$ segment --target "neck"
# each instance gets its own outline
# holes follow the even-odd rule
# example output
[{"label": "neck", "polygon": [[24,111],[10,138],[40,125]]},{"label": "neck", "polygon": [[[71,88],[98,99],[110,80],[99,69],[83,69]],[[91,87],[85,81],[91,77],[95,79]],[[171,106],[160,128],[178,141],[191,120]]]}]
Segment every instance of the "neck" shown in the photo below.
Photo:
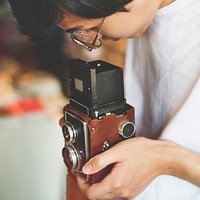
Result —
[{"label": "neck", "polygon": [[159,8],[162,8],[166,6],[175,1],[176,0],[161,0],[161,3]]}]

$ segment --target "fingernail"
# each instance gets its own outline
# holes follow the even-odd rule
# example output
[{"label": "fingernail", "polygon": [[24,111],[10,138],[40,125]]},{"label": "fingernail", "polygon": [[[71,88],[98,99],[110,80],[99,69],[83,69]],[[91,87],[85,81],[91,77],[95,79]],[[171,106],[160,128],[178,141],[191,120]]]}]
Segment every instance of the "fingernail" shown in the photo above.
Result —
[{"label": "fingernail", "polygon": [[82,170],[84,174],[88,174],[92,172],[92,165],[89,163],[88,163],[84,165],[82,169]]}]

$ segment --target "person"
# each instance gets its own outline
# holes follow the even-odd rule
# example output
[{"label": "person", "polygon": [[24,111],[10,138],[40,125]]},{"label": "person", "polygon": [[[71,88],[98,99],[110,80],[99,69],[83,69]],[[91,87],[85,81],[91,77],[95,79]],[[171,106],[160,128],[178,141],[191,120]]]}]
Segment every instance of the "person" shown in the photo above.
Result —
[{"label": "person", "polygon": [[104,152],[92,158],[84,166],[82,170],[87,174],[93,174],[110,164],[114,164],[112,171],[99,183],[90,185],[80,178],[76,178],[82,191],[92,200],[101,199],[101,200],[117,198],[121,199],[164,200],[168,199],[195,200],[200,199],[200,104],[200,82],[199,78],[200,72],[200,1],[192,0],[74,0],[50,0],[46,1],[30,0],[9,0],[14,15],[18,22],[21,32],[33,40],[42,37],[50,31],[55,30],[59,27],[70,33],[73,41],[91,51],[93,49],[101,46],[101,40],[118,40],[122,38],[128,38],[125,73],[125,87],[127,102],[135,107],[136,115],[137,137],[123,141]]}]

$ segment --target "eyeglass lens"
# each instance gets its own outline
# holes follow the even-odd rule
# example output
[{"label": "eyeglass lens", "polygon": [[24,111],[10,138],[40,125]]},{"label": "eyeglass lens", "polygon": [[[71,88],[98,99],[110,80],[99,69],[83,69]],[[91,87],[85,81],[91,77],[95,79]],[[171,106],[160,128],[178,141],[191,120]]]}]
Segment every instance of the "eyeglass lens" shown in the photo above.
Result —
[{"label": "eyeglass lens", "polygon": [[93,36],[95,35],[89,35],[91,34],[90,31],[84,30],[79,30],[81,29],[76,30],[71,33],[71,39],[77,44],[84,47],[85,48],[90,51],[94,48],[94,49],[99,48],[102,44],[102,43],[100,39],[98,39],[98,37],[103,26],[103,25],[105,18],[104,18],[97,33],[95,37]]}]

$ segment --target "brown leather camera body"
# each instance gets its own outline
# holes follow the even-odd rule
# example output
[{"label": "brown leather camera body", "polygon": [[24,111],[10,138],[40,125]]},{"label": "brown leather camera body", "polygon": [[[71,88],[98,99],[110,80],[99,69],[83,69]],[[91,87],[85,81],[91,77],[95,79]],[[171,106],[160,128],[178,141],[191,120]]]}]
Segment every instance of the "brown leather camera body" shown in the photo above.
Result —
[{"label": "brown leather camera body", "polygon": [[[130,137],[125,138],[119,133],[123,131],[123,125],[127,123],[132,123],[134,126],[135,122],[134,108],[127,104],[126,110],[122,114],[118,115],[113,113],[105,116],[103,116],[99,119],[95,119],[85,115],[78,111],[72,108],[68,105],[65,106],[64,111],[70,113],[74,116],[85,121],[88,127],[89,132],[89,144],[90,158],[106,150],[117,143],[125,139],[134,137],[135,129]],[[67,190],[67,200],[83,200],[87,199],[80,191],[76,184],[75,175],[82,176],[81,169],[75,172],[67,165],[69,171],[67,184],[69,188]],[[112,166],[109,166],[97,173],[89,176],[88,183],[92,184],[101,181],[111,170]],[[67,164],[64,157],[65,164]]]},{"label": "brown leather camera body", "polygon": [[[106,116],[104,116],[99,119],[93,119],[90,117],[85,115],[78,111],[73,109],[68,105],[64,108],[66,110],[76,116],[84,120],[86,123],[88,127],[89,131],[89,139],[90,157],[92,157],[106,150],[115,144],[125,139],[119,132],[122,131],[122,125],[126,123],[127,122],[135,123],[134,112],[134,108],[130,106],[127,103],[127,108],[123,114],[119,115],[117,115],[113,113]],[[100,171],[100,172],[89,177],[88,183],[94,183],[99,182],[108,172],[109,174],[109,168],[105,168],[107,169]],[[134,137],[134,132],[133,134],[132,133],[130,137]],[[76,172],[77,175],[81,175],[79,174]]]}]

